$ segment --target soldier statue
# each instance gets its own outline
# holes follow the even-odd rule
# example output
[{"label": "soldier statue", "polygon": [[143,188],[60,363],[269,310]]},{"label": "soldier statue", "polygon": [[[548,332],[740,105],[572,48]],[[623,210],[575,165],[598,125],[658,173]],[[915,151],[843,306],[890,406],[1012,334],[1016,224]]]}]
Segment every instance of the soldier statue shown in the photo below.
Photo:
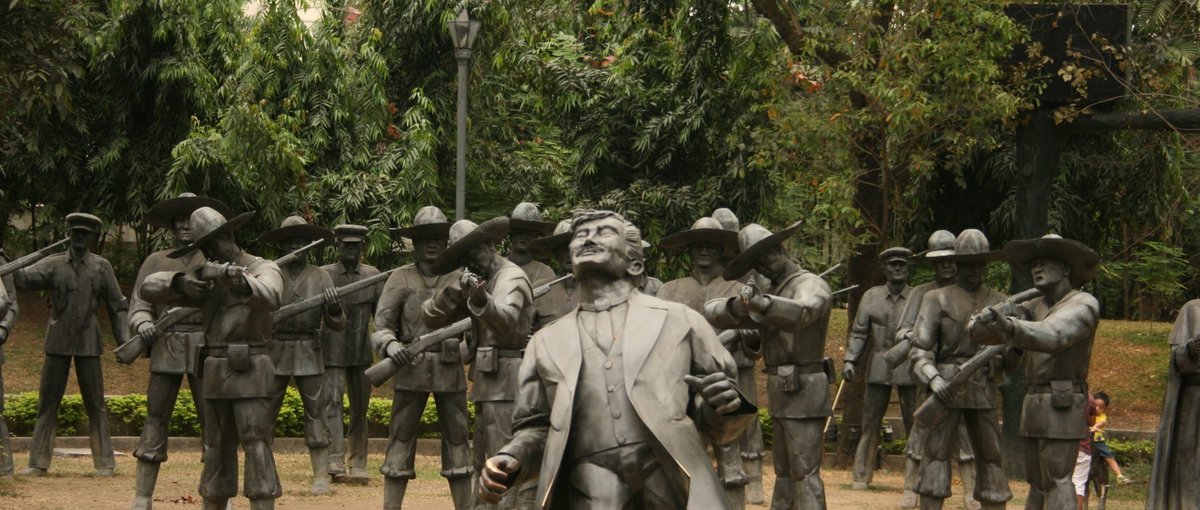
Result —
[{"label": "soldier statue", "polygon": [[975,455],[975,497],[984,509],[1003,508],[1012,495],[1001,461],[996,403],[996,384],[1001,375],[998,362],[975,373],[958,388],[950,387],[949,382],[961,364],[976,354],[981,346],[968,334],[968,320],[973,315],[1004,300],[1004,295],[982,284],[986,264],[997,260],[1003,255],[998,251],[990,251],[987,239],[980,230],[968,229],[959,234],[954,243],[954,254],[945,257],[957,265],[955,284],[930,291],[924,296],[913,330],[913,374],[948,411],[947,418],[931,425],[924,435],[916,491],[920,496],[922,509],[938,509],[951,494],[950,456],[956,452],[959,424],[964,423]]},{"label": "soldier statue", "polygon": [[275,378],[274,368],[267,349],[272,327],[272,312],[279,308],[285,285],[281,271],[273,262],[245,253],[234,241],[233,232],[254,216],[251,211],[228,220],[212,207],[201,207],[192,213],[189,222],[193,242],[167,255],[178,258],[200,248],[208,262],[193,271],[165,271],[147,275],[139,289],[140,297],[153,304],[200,308],[205,339],[201,353],[200,386],[204,404],[203,465],[199,490],[205,510],[223,510],[238,491],[238,448],[245,452],[245,473],[243,493],[250,501],[250,510],[270,510],[282,492],[271,448],[275,414],[271,411]]},{"label": "soldier statue", "polygon": [[[956,264],[945,257],[954,253],[955,234],[945,230],[937,230],[927,240],[927,250],[919,256],[933,265],[934,280],[918,285],[911,290],[896,332],[896,344],[884,355],[885,359],[892,357],[888,364],[903,366],[911,375],[912,331],[925,294],[932,290],[954,285],[957,268]],[[921,447],[928,428],[915,420],[910,428],[906,428],[905,473],[902,499],[900,505],[902,509],[914,509],[919,507],[919,498],[915,491],[921,457]],[[973,454],[964,424],[960,422],[957,461],[958,471],[962,481],[964,508],[968,510],[978,510],[980,505],[974,498],[975,475]],[[926,386],[918,385],[916,403],[922,402],[929,396]]]},{"label": "soldier statue", "polygon": [[728,264],[723,277],[728,280],[740,280],[753,268],[758,275],[770,281],[771,287],[764,292],[760,290],[754,277],[749,278],[746,290],[740,296],[711,301],[706,304],[705,315],[717,328],[759,329],[774,433],[774,466],[777,478],[771,504],[772,508],[793,508],[822,509],[826,506],[824,485],[820,473],[824,429],[827,418],[833,414],[828,387],[833,377],[831,362],[824,355],[831,304],[831,290],[823,279],[801,268],[798,263],[789,258],[783,244],[800,226],[796,223],[775,234],[757,224],[748,225],[739,232],[738,242],[741,253]]},{"label": "soldier statue", "polygon": [[1096,252],[1079,242],[1051,234],[1038,239],[1010,241],[1003,248],[1005,259],[1015,268],[1029,268],[1035,288],[1043,295],[1019,304],[1007,302],[989,307],[969,325],[972,337],[982,344],[1006,344],[1024,372],[1026,389],[1019,432],[1024,439],[1026,476],[1031,488],[1024,508],[1032,510],[1071,508],[1076,502],[1076,492],[1072,478],[1080,440],[1088,436],[1087,409],[1089,397],[1087,382],[1092,348],[1099,319],[1099,303],[1093,296],[1078,289],[1096,275],[1100,259]]},{"label": "soldier statue", "polygon": [[534,335],[513,386],[518,389],[513,437],[486,462],[480,477],[480,496],[493,503],[521,482],[537,480],[537,508],[605,509],[614,508],[723,508],[723,493],[705,450],[705,442],[730,443],[757,412],[737,391],[733,361],[702,316],[687,307],[637,293],[631,281],[642,271],[640,234],[618,214],[607,211],[581,211],[574,218],[571,251],[581,305]]},{"label": "soldier statue", "polygon": [[[273,413],[277,416],[281,409],[287,387],[293,378],[304,408],[305,442],[309,450],[313,473],[312,495],[320,495],[329,493],[329,449],[331,435],[325,419],[324,378],[325,367],[322,349],[322,330],[344,331],[346,316],[335,292],[332,277],[319,267],[309,264],[307,252],[281,267],[285,284],[280,300],[281,306],[295,303],[312,296],[324,294],[326,304],[275,323],[268,348],[275,372]],[[258,240],[262,244],[277,243],[281,253],[291,253],[319,239],[331,242],[335,234],[325,228],[309,223],[299,216],[291,216],[284,219],[280,226],[261,235]]]},{"label": "soldier statue", "polygon": [[431,205],[418,210],[410,227],[393,229],[393,236],[412,239],[414,263],[399,268],[390,275],[381,293],[375,318],[377,327],[372,337],[372,344],[381,357],[392,357],[404,367],[395,375],[388,445],[381,473],[385,476],[384,510],[398,510],[402,507],[408,481],[416,477],[415,462],[420,420],[429,396],[433,394],[441,434],[442,476],[447,479],[456,510],[470,509],[474,500],[471,479],[474,470],[468,438],[468,418],[464,365],[459,338],[446,339],[441,345],[417,355],[408,352],[404,346],[430,330],[422,321],[422,304],[438,290],[460,280],[461,272],[456,270],[440,275],[433,272],[433,264],[447,246],[450,224],[441,210]]},{"label": "soldier statue", "polygon": [[[3,346],[6,342],[15,324],[19,311],[16,287],[11,274],[4,276],[0,283],[0,451],[0,478],[12,478],[14,471],[11,443],[6,422],[4,418],[4,402],[5,398],[2,367],[4,362]],[[0,249],[0,265],[7,263],[7,259],[2,249]]]},{"label": "soldier statue", "polygon": [[206,261],[202,253],[197,250],[176,258],[168,257],[169,252],[192,243],[193,238],[189,223],[191,214],[201,207],[209,207],[228,215],[228,208],[218,200],[184,192],[177,197],[157,203],[146,213],[145,222],[149,226],[172,230],[175,247],[171,250],[162,250],[151,253],[141,265],[134,283],[129,308],[129,329],[140,336],[149,347],[150,372],[146,398],[146,415],[141,436],[133,454],[137,461],[134,501],[131,508],[135,510],[150,510],[160,466],[167,458],[168,442],[168,426],[185,375],[200,425],[203,430],[203,402],[198,373],[199,354],[205,340],[200,314],[192,314],[160,332],[154,323],[170,307],[151,304],[141,297],[140,289],[149,275],[164,271],[191,273],[204,266]]},{"label": "soldier statue", "polygon": [[29,468],[23,473],[28,476],[45,476],[50,465],[59,406],[65,391],[71,364],[74,360],[81,394],[89,423],[93,461],[97,476],[112,476],[115,465],[107,415],[100,358],[103,348],[96,311],[102,304],[106,307],[117,345],[124,343],[128,337],[127,302],[117,282],[111,265],[106,259],[90,252],[90,246],[96,239],[102,224],[98,217],[84,213],[71,213],[66,216],[71,238],[68,252],[48,256],[32,265],[14,272],[14,284],[20,290],[50,290],[52,304],[45,345],[45,356],[39,389],[38,416],[30,446]]},{"label": "soldier statue", "polygon": [[[723,229],[718,221],[708,216],[695,221],[691,228],[666,236],[661,241],[661,246],[666,250],[687,252],[691,265],[691,271],[688,276],[667,282],[658,290],[657,297],[664,300],[684,304],[698,313],[703,313],[705,304],[710,300],[738,296],[743,285],[721,278],[724,270],[721,260],[722,254],[733,254],[737,245],[737,233]],[[725,489],[727,507],[733,509],[745,508],[745,486],[749,481],[741,461],[740,440],[723,445],[714,445],[714,452],[717,458],[718,476]]]},{"label": "soldier statue", "polygon": [[[383,286],[377,284],[371,289],[341,297],[340,301],[345,318],[345,329],[339,332],[329,327],[323,331],[323,352],[325,368],[325,386],[323,394],[326,405],[324,416],[331,435],[328,470],[334,482],[364,485],[369,479],[366,469],[368,439],[367,432],[367,410],[372,387],[363,372],[374,362],[368,331]],[[365,226],[341,223],[333,228],[340,260],[321,268],[331,277],[334,287],[341,287],[379,274],[379,269],[361,262],[364,246],[369,229]],[[343,398],[347,394],[349,398],[349,471],[346,466],[346,449],[343,442],[346,433],[343,416]]]},{"label": "soldier statue", "polygon": [[860,366],[865,370],[866,389],[864,398],[862,434],[855,454],[852,489],[867,490],[873,477],[876,461],[880,427],[890,401],[893,385],[898,393],[905,430],[912,430],[913,413],[915,409],[917,389],[907,362],[893,368],[883,358],[883,354],[894,345],[897,327],[913,290],[908,285],[909,268],[908,263],[913,252],[903,247],[891,247],[880,253],[880,260],[886,279],[886,284],[873,287],[862,296],[851,328],[843,369],[843,380],[854,381],[860,376]]},{"label": "soldier statue", "polygon": [[[537,301],[535,324],[547,324],[575,309],[578,305],[576,286],[573,279],[569,279],[551,287],[548,294]],[[570,274],[572,270],[569,248],[569,244],[571,237],[571,220],[562,220],[556,226],[552,235],[540,238],[534,241],[533,246],[534,250],[552,256],[558,265],[560,275]]]},{"label": "soldier statue", "polygon": [[[473,445],[476,471],[481,470],[485,459],[494,454],[512,438],[513,404],[518,391],[517,373],[530,332],[534,313],[532,290],[526,273],[514,263],[498,254],[495,245],[509,233],[509,217],[497,217],[477,225],[469,220],[458,220],[449,230],[449,245],[435,260],[432,269],[438,276],[451,273],[464,266],[467,270],[457,279],[437,289],[423,305],[423,320],[428,328],[437,328],[466,317],[472,320],[471,357],[472,398],[476,406],[476,425]],[[523,497],[506,497],[501,508],[526,507],[533,502],[517,501]]]},{"label": "soldier statue", "polygon": [[[1193,508],[1200,499],[1200,486],[1195,475],[1200,472],[1200,429],[1196,425],[1200,420],[1200,300],[1191,300],[1184,304],[1179,313],[1169,337],[1170,350],[1166,388],[1159,425],[1146,510]],[[1193,268],[1200,269],[1200,255],[1194,255],[1189,261]]]},{"label": "soldier statue", "polygon": [[[747,503],[760,505],[765,502],[762,477],[762,462],[765,455],[761,423],[755,419],[747,427],[745,431],[739,438],[739,448],[748,482],[745,489]],[[738,330],[736,335],[726,347],[730,350],[738,367],[738,385],[744,396],[754,405],[759,405],[757,388],[756,365],[761,356],[761,345],[757,337],[758,330]],[[735,234],[741,230],[740,222],[736,215],[728,208],[719,208],[714,210],[711,217],[719,222],[722,228]],[[769,282],[751,271],[761,288],[769,286]],[[720,260],[722,266],[726,266],[731,259],[730,255],[723,255]],[[736,236],[734,247],[736,251]]]}]

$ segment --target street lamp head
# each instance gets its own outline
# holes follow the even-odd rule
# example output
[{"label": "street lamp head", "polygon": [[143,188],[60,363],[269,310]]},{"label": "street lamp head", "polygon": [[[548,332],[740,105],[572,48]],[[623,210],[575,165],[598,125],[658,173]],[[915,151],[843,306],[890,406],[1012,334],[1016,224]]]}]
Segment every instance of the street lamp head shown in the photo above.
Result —
[{"label": "street lamp head", "polygon": [[479,30],[481,23],[475,20],[471,20],[465,8],[459,12],[457,18],[448,22],[448,26],[452,41],[455,49],[470,51],[473,45]]}]

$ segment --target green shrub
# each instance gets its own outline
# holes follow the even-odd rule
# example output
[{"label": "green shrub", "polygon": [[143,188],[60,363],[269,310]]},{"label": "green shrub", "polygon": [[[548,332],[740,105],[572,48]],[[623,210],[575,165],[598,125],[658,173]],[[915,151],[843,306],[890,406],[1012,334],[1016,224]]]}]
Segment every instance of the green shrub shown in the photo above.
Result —
[{"label": "green shrub", "polygon": [[1115,457],[1122,466],[1129,464],[1152,464],[1155,451],[1155,442],[1152,440],[1122,440],[1111,438],[1107,440],[1108,447],[1113,451]]}]

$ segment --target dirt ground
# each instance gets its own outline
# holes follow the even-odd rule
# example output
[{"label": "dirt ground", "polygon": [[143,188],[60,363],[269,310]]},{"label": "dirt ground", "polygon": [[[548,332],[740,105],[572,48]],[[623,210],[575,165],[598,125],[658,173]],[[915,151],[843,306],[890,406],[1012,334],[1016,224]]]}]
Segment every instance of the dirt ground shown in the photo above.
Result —
[{"label": "dirt ground", "polygon": [[[91,458],[55,458],[48,477],[0,480],[0,509],[56,509],[123,510],[128,508],[132,497],[134,481],[134,461],[128,457],[119,457],[115,476],[104,479],[94,477]],[[278,454],[277,459],[285,494],[277,501],[276,508],[286,510],[346,509],[351,510],[380,508],[382,501],[382,484],[377,478],[364,488],[336,485],[332,495],[318,497],[305,495],[310,482],[308,456],[304,454]],[[832,509],[897,509],[902,487],[902,474],[892,471],[878,471],[871,492],[850,490],[850,472],[841,470],[825,470],[823,477],[826,483],[828,507]],[[170,460],[163,465],[154,502],[155,509],[200,509],[200,501],[196,488],[200,466],[198,452],[171,453]],[[437,457],[419,456],[417,462],[418,478],[410,483],[404,508],[416,510],[441,510],[452,508],[447,485],[438,475],[440,463]],[[1144,503],[1110,500],[1108,507],[1116,510],[1141,508]],[[954,489],[956,496],[947,502],[946,509],[961,508],[961,487],[956,478]],[[774,477],[768,473],[763,476],[768,499],[774,483]],[[17,454],[15,461],[19,471],[27,462],[27,454]],[[369,471],[376,474],[381,459],[372,455]],[[1027,487],[1022,483],[1013,482],[1013,492],[1022,496]],[[235,503],[237,509],[248,509],[247,500],[239,498]],[[1008,505],[1015,509],[1024,503],[1018,496]],[[747,505],[751,509],[765,509],[767,506]]]}]

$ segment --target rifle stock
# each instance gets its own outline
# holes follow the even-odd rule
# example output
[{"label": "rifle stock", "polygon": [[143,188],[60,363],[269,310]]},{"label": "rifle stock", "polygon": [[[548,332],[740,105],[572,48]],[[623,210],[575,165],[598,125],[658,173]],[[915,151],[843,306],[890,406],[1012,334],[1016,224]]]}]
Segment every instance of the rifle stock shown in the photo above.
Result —
[{"label": "rifle stock", "polygon": [[51,250],[70,241],[70,237],[67,237],[47,246],[16,259],[1,266],[0,267],[0,278],[28,266],[42,259],[49,255]]},{"label": "rifle stock", "polygon": [[[139,357],[146,353],[150,346],[149,342],[142,338],[140,334],[136,334],[131,338],[113,350],[120,364],[131,364]],[[165,312],[153,323],[158,331],[164,332],[184,319],[200,311],[199,307],[172,307]],[[324,239],[319,239],[280,258],[273,261],[276,265],[286,264],[295,258],[311,249],[325,243]]]},{"label": "rifle stock", "polygon": [[[987,346],[979,351],[965,362],[960,365],[947,383],[952,392],[959,388],[978,371],[987,366],[992,358],[1003,353],[1008,346],[1005,344]],[[930,395],[918,408],[914,413],[914,420],[927,426],[931,426],[945,419],[947,415],[945,403],[935,395]],[[1000,303],[1009,305],[1022,303],[1042,296],[1041,292],[1036,289],[1030,289],[1009,297]],[[993,314],[993,308],[998,305],[992,305],[975,314],[968,320],[968,324],[985,315]]]},{"label": "rifle stock", "polygon": [[[424,352],[443,341],[456,336],[470,329],[471,319],[465,318],[443,328],[423,334],[404,348],[414,355]],[[373,386],[381,386],[403,367],[390,357],[384,356],[382,360],[365,370],[365,374]],[[547,294],[552,286],[572,278],[573,274],[568,274],[533,289],[533,296],[535,300]]]},{"label": "rifle stock", "polygon": [[[298,302],[283,306],[273,314],[273,319],[276,323],[304,312],[323,305],[324,301],[324,293],[308,297]],[[392,269],[334,289],[339,297],[349,296],[385,281],[395,269]]]}]

